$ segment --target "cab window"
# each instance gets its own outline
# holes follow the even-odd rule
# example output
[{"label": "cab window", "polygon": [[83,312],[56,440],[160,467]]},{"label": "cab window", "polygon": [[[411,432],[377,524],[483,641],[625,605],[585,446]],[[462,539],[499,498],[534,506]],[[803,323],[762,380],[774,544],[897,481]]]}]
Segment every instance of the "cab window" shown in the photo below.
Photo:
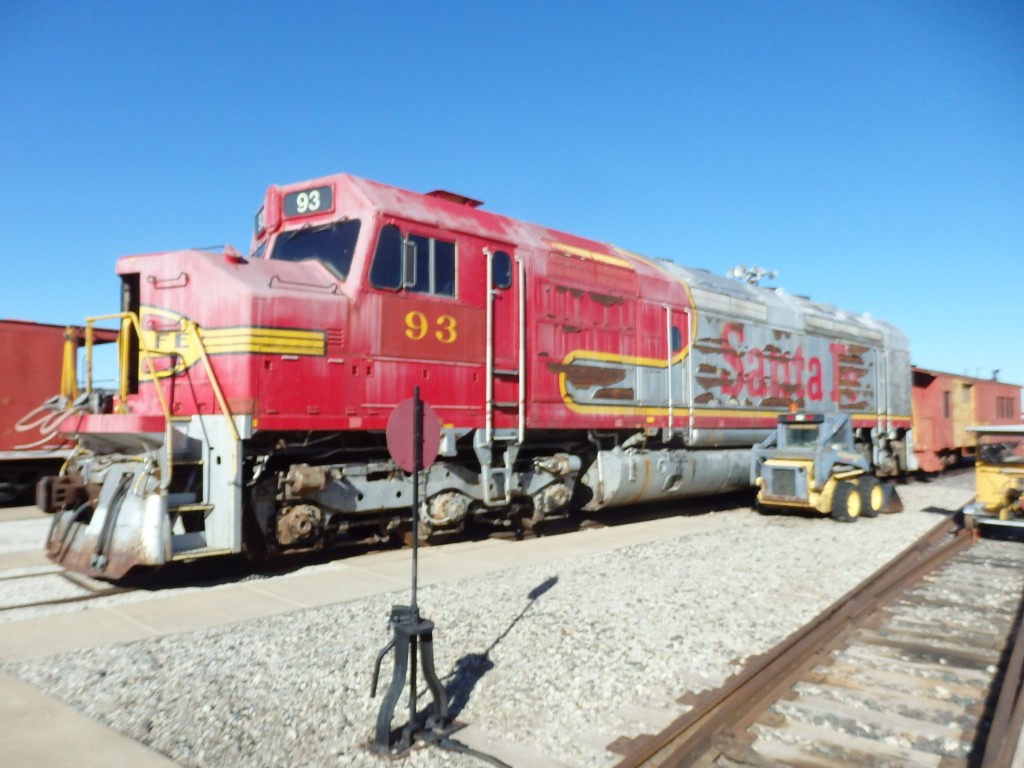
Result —
[{"label": "cab window", "polygon": [[815,423],[810,423],[806,424],[787,424],[784,429],[785,434],[784,447],[794,448],[815,447],[819,437],[819,425]]},{"label": "cab window", "polygon": [[408,239],[415,245],[415,281],[406,287],[413,292],[445,296],[456,296],[456,250],[455,243],[417,235],[410,235]]},{"label": "cab window", "polygon": [[399,290],[403,287],[411,292],[442,296],[454,297],[457,291],[456,246],[454,242],[413,234],[404,239],[398,227],[392,223],[381,228],[370,270],[370,282],[374,287],[391,290]]},{"label": "cab window", "polygon": [[312,260],[319,261],[340,279],[345,280],[350,269],[360,229],[360,222],[357,218],[314,227],[307,227],[283,233],[276,239],[270,259],[297,262]]},{"label": "cab window", "polygon": [[402,286],[402,259],[403,245],[401,233],[397,226],[389,224],[381,228],[370,272],[370,281],[374,287],[393,290],[399,290]]}]

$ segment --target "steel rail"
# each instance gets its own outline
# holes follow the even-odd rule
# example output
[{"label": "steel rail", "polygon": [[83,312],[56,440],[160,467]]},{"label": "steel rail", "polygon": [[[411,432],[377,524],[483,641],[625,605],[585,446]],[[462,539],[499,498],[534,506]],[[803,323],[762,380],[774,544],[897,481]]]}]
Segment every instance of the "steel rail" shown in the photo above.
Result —
[{"label": "steel rail", "polygon": [[1024,722],[1024,642],[1024,622],[1021,617],[1024,612],[1024,603],[1018,612],[1013,640],[1013,645],[1003,674],[1001,686],[986,738],[980,768],[1010,768],[1013,764]]},{"label": "steel rail", "polygon": [[693,765],[700,757],[713,750],[715,737],[728,731],[741,732],[825,653],[856,628],[859,622],[879,606],[973,543],[969,535],[951,535],[958,531],[953,516],[949,516],[864,581],[770,651],[750,659],[744,670],[731,678],[721,688],[698,695],[692,710],[681,716],[660,733],[637,740],[616,768]]}]

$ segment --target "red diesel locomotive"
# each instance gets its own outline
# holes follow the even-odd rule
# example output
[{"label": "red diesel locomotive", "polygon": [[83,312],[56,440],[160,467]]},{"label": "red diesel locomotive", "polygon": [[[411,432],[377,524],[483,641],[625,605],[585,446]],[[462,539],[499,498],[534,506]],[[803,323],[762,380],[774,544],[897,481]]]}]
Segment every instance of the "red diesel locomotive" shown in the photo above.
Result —
[{"label": "red diesel locomotive", "polygon": [[384,432],[393,408],[417,387],[442,420],[440,457],[421,477],[421,530],[457,529],[472,519],[528,527],[546,516],[632,503],[717,493],[750,486],[751,447],[774,429],[778,414],[789,409],[850,412],[860,446],[878,468],[891,473],[907,467],[911,377],[907,338],[885,322],[738,279],[722,277],[485,211],[477,201],[445,192],[417,194],[344,174],[270,189],[257,215],[251,255],[192,250],[122,257],[121,383],[107,410],[69,418],[64,427],[79,443],[63,474],[39,484],[39,504],[56,515],[48,543],[49,556],[71,569],[117,579],[133,567],[242,551],[261,556],[313,549],[344,540],[375,540],[407,531],[412,480],[387,454]]}]

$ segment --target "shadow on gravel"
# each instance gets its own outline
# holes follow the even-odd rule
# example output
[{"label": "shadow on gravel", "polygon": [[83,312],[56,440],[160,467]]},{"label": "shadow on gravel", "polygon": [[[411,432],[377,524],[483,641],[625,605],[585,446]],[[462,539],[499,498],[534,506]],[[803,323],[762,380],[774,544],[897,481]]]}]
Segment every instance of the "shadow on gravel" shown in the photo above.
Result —
[{"label": "shadow on gravel", "polygon": [[470,653],[456,661],[455,670],[444,678],[446,694],[449,700],[449,714],[452,719],[456,718],[467,704],[474,688],[486,673],[494,667],[494,663],[489,659],[490,655],[502,640],[507,637],[517,624],[521,621],[537,599],[552,588],[558,582],[558,576],[553,576],[543,582],[528,593],[528,602],[508,626],[491,644],[483,653]]},{"label": "shadow on gravel", "polygon": [[929,506],[919,510],[923,512],[944,516],[948,516],[957,512],[957,510],[948,509],[934,506]]}]

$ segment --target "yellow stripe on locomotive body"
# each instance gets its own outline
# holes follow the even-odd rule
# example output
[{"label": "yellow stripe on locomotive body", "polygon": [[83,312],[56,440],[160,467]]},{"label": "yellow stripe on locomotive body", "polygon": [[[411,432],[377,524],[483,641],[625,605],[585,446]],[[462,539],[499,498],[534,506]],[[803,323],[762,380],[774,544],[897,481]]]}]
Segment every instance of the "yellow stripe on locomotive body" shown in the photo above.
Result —
[{"label": "yellow stripe on locomotive body", "polygon": [[[198,328],[199,337],[207,355],[272,354],[299,356],[324,356],[326,352],[326,333],[322,330],[293,329],[252,326],[232,326],[215,328]],[[155,379],[162,379],[175,375],[189,369],[201,359],[200,351],[189,334],[184,329],[183,322],[186,318],[178,312],[147,306],[141,310],[141,323],[143,327],[142,346],[149,349],[157,358],[173,357],[176,361],[173,365],[156,371]],[[140,365],[140,380],[147,381],[154,379],[146,364]]]}]

